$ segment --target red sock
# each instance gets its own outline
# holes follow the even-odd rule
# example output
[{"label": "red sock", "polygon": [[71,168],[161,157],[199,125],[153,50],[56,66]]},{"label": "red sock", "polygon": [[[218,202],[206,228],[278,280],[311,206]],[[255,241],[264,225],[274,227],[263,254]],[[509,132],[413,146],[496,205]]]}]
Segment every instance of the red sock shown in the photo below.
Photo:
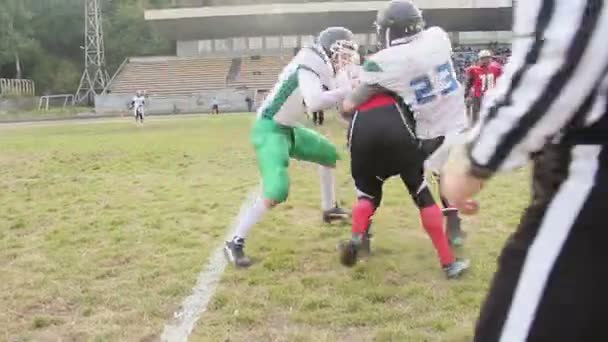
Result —
[{"label": "red sock", "polygon": [[436,204],[422,209],[420,211],[422,223],[427,233],[430,237],[437,252],[442,266],[452,263],[455,259],[448,242],[443,226],[443,214],[439,207]]},{"label": "red sock", "polygon": [[370,199],[364,198],[360,198],[354,206],[352,212],[352,231],[353,235],[357,234],[362,235],[367,231],[371,223],[371,218],[375,211],[375,207],[373,203]]}]

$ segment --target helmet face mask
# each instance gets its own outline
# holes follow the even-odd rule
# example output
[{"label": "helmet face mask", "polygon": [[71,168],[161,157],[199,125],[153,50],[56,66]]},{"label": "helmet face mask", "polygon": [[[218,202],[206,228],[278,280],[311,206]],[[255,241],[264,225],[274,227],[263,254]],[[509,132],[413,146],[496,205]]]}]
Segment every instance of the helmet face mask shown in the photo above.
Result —
[{"label": "helmet face mask", "polygon": [[349,40],[337,40],[330,48],[330,59],[333,65],[336,72],[343,69],[348,65],[355,64],[359,63],[358,45],[354,42]]},{"label": "helmet face mask", "polygon": [[357,46],[354,41],[354,36],[352,32],[344,27],[329,27],[321,32],[318,36],[316,42],[317,45],[322,51],[328,59],[327,63],[331,63],[335,73],[336,72],[345,65],[352,63],[353,57],[357,52]]}]

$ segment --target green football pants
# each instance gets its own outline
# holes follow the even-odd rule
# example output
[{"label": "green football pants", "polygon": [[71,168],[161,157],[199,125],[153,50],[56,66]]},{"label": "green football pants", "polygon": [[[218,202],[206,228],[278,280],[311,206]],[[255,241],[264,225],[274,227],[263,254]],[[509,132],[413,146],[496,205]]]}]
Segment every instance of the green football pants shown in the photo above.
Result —
[{"label": "green football pants", "polygon": [[317,163],[321,165],[334,167],[340,158],[336,148],[327,138],[312,130],[302,127],[291,127],[281,126],[272,120],[263,118],[257,120],[254,126],[252,134],[252,142],[256,152],[258,167],[262,177],[263,195],[267,199],[279,202],[283,202],[287,199],[289,190],[289,177],[288,170],[290,158]]}]

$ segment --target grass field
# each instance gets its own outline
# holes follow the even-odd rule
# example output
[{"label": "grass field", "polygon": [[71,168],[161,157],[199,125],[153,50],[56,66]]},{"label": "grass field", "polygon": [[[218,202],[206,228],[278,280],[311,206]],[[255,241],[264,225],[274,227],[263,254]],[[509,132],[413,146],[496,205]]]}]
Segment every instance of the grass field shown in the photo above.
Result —
[{"label": "grass field", "polygon": [[[222,116],[149,120],[145,127],[137,127],[128,119],[103,123],[0,127],[0,341],[152,341],[158,338],[165,324],[190,291],[211,253],[217,248],[251,188],[259,181],[252,152],[248,142],[249,116]],[[493,180],[481,196],[482,210],[480,216],[465,219],[464,227],[469,233],[465,248],[458,252],[472,258],[472,271],[459,281],[445,280],[431,245],[419,223],[417,213],[397,178],[388,182],[383,206],[375,220],[374,256],[366,263],[347,270],[338,263],[335,247],[338,240],[349,236],[349,226],[324,226],[320,220],[318,175],[316,166],[295,162],[291,165],[292,189],[289,202],[271,214],[252,231],[247,250],[257,261],[248,271],[228,268],[215,295],[189,340],[195,341],[468,341],[504,239],[513,229],[529,197],[525,170]],[[338,169],[339,195],[348,207],[353,201],[354,192],[346,160]],[[345,136],[342,126],[332,121],[321,130],[342,148]]]}]

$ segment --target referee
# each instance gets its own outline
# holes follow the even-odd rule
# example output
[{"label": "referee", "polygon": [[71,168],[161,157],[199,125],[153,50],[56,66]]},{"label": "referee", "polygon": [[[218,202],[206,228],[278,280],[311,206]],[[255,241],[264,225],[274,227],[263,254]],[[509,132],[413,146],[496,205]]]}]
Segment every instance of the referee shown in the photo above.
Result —
[{"label": "referee", "polygon": [[475,342],[495,342],[547,341],[551,342],[608,341],[608,271],[608,224],[603,219],[608,207],[608,4],[603,0],[527,0],[519,2],[515,13],[513,55],[504,77],[500,79],[494,93],[485,99],[480,122],[471,131],[465,157],[444,170],[443,185],[446,196],[464,212],[474,213],[478,208],[472,197],[480,190],[482,182],[497,172],[525,165],[531,158],[534,164],[532,202],[523,215],[519,227],[507,242],[499,259],[499,264],[476,326]]}]

